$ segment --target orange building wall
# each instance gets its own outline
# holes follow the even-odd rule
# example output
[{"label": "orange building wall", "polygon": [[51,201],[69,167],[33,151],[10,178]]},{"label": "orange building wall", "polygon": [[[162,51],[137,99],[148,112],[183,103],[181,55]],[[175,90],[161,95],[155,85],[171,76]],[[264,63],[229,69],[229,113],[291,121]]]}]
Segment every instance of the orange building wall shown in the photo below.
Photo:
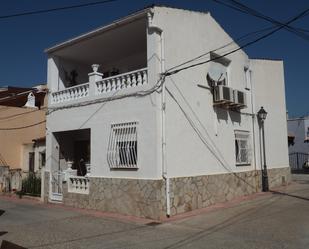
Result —
[{"label": "orange building wall", "polygon": [[0,163],[1,159],[5,161],[10,168],[21,168],[24,170],[28,170],[23,168],[22,156],[22,152],[23,144],[28,144],[34,142],[31,140],[35,139],[45,137],[45,129],[46,125],[45,122],[41,124],[27,128],[19,129],[7,130],[3,130],[8,128],[10,129],[23,127],[32,125],[46,120],[45,115],[45,109],[40,110],[33,108],[24,108],[16,107],[0,106]]}]

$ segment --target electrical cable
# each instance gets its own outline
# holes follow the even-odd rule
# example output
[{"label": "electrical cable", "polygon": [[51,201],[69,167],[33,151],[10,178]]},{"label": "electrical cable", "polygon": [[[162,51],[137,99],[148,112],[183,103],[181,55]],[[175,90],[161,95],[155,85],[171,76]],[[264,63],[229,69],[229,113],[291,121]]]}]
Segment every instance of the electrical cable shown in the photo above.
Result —
[{"label": "electrical cable", "polygon": [[0,16],[0,19],[6,19],[15,17],[31,15],[45,13],[58,11],[63,10],[73,9],[78,8],[91,6],[103,4],[116,1],[118,0],[105,0],[103,1],[99,1],[87,3],[83,4],[66,6],[53,8],[49,9],[45,9],[33,11],[18,13],[7,15]]},{"label": "electrical cable", "polygon": [[[129,97],[140,96],[140,92],[139,92],[127,95],[122,95],[114,96],[106,98],[97,99],[92,101],[88,101],[81,103],[59,107],[54,107],[48,108],[47,115],[55,111],[63,109],[67,109],[72,108],[94,104],[111,101],[113,100],[120,99],[127,97]],[[211,53],[211,52],[219,50],[228,46],[236,42],[232,41],[211,51],[205,53],[199,56],[189,60],[174,67],[169,69],[170,70],[171,70],[180,66],[186,64],[204,56]],[[256,35],[264,32],[274,28],[275,27],[267,27],[262,29],[251,32],[241,36],[241,37],[237,38],[237,41],[241,41],[245,39],[246,39],[252,35]],[[147,95],[152,93],[160,88],[162,84],[163,83],[159,81],[164,81],[165,79],[164,73],[163,75],[162,73],[160,78],[153,88],[145,92],[141,92],[141,95]]]},{"label": "electrical cable", "polygon": [[240,176],[235,172],[227,165],[223,161],[224,159],[222,160],[211,147],[211,145],[209,145],[207,141],[203,135],[200,131],[195,125],[186,112],[180,104],[172,93],[166,88],[166,90],[168,93],[178,106],[190,125],[196,133],[201,141],[209,150],[215,158],[216,158],[223,168],[232,174],[237,178],[244,182],[246,184],[253,189],[256,189],[256,187],[246,181],[246,179],[245,179]]},{"label": "electrical cable", "polygon": [[113,96],[109,97],[101,98],[93,100],[75,104],[60,106],[62,107],[54,107],[48,108],[46,115],[48,115],[55,111],[65,109],[73,108],[91,105],[110,101],[115,100],[117,100],[129,97],[141,97],[146,96],[153,93],[153,92],[158,91],[161,87],[165,79],[165,75],[160,75],[160,77],[154,86],[147,90],[145,90],[128,94],[124,94],[115,96],[115,93]]},{"label": "electrical cable", "polygon": [[250,32],[237,38],[234,40],[213,50],[206,52],[192,59],[186,61],[180,64],[169,69],[170,70],[172,70],[176,68],[184,65],[194,61],[203,57],[210,54],[211,52],[215,52],[222,49],[227,47],[235,43],[240,42],[244,40],[253,35],[257,35],[266,31],[271,30],[275,28],[274,26],[269,26],[271,27],[267,27],[251,32]]},{"label": "electrical cable", "polygon": [[44,108],[32,110],[28,112],[20,113],[9,116],[4,117],[0,117],[0,121],[3,120],[4,120],[20,116],[25,115],[39,111],[41,111],[47,109],[46,107],[42,107]]},{"label": "electrical cable", "polygon": [[181,71],[186,70],[190,68],[205,64],[211,62],[209,61],[217,60],[226,56],[234,53],[242,49],[258,42],[259,41],[264,39],[275,33],[284,28],[284,26],[289,24],[303,17],[309,13],[309,8],[307,8],[307,9],[301,12],[297,15],[291,19],[283,25],[279,27],[278,27],[264,35],[239,47],[231,51],[212,59],[207,60],[202,62],[196,63],[195,64],[171,71],[172,69],[167,70],[164,74],[167,76],[178,73]]},{"label": "electrical cable", "polygon": [[42,124],[46,122],[46,120],[43,121],[29,125],[20,127],[6,128],[0,128],[0,131],[6,131],[17,130],[24,129],[36,126]]},{"label": "electrical cable", "polygon": [[[269,22],[277,26],[285,25],[283,23],[276,20],[271,17],[267,16],[248,6],[238,1],[234,0],[228,0],[230,1],[232,5],[220,0],[212,0],[215,2],[240,12],[259,18]],[[290,32],[302,38],[307,41],[309,41],[309,35],[305,33],[300,29],[292,27],[292,26],[287,25],[283,28]]]}]

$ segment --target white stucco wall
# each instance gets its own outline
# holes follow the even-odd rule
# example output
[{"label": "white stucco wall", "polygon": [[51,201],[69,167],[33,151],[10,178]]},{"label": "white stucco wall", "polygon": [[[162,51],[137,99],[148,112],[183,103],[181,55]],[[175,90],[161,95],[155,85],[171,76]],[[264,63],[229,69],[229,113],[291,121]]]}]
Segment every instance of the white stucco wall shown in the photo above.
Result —
[{"label": "white stucco wall", "polygon": [[258,111],[262,105],[268,113],[267,118],[265,121],[265,134],[266,152],[267,166],[270,168],[286,167],[289,165],[288,154],[287,129],[286,112],[284,77],[283,61],[259,60],[251,60],[251,64],[253,72],[252,75],[252,81],[254,85],[255,107],[256,111]]},{"label": "white stucco wall", "polygon": [[[252,133],[252,124],[250,116],[242,115],[222,109],[213,107],[213,98],[210,90],[199,86],[209,87],[206,78],[209,67],[208,63],[181,72],[166,78],[166,87],[177,100],[183,111],[170,95],[166,93],[166,116],[167,158],[168,176],[173,177],[223,173],[234,171],[243,171],[253,169],[255,165],[235,167],[235,151],[234,130],[244,130]],[[165,41],[165,55],[166,69],[170,68],[192,58],[217,48],[232,41],[230,38],[209,14],[169,8],[155,8],[154,23],[163,29]],[[247,92],[248,108],[241,110],[245,112],[251,112],[251,106],[250,91],[245,90],[246,84],[245,80],[244,67],[248,65],[248,57],[244,52],[240,51],[227,57],[231,62],[229,69],[229,87]],[[215,53],[223,54],[232,48],[228,47]],[[208,55],[195,62],[199,62],[210,59]]]},{"label": "white stucco wall", "polygon": [[[252,113],[256,113],[262,104],[269,113],[266,125],[266,142],[269,168],[288,166],[287,153],[287,135],[286,130],[283,67],[281,62],[249,61],[248,56],[241,50],[226,57],[230,60],[228,86],[245,92],[247,97],[247,108],[241,110],[242,114],[218,108],[213,106],[213,98],[206,79],[209,68],[209,63],[204,64],[178,73],[166,78],[166,135],[166,157],[167,173],[169,177],[191,176],[245,171],[260,168],[259,154],[258,127],[256,120],[252,121]],[[127,98],[102,104],[95,104],[82,107],[59,110],[48,115],[47,120],[47,159],[47,170],[54,164],[57,142],[52,136],[52,132],[82,129],[87,128],[91,129],[91,163],[93,176],[157,179],[162,177],[162,142],[160,94],[155,93],[146,97],[140,98]],[[147,45],[148,85],[142,87],[146,90],[156,83],[161,69],[162,56],[161,45],[164,45],[164,54],[165,68],[167,69],[233,41],[214,20],[210,14],[162,7],[154,7],[152,25],[160,28],[147,30]],[[107,163],[107,148],[110,129],[112,123],[122,123],[123,122],[138,121],[138,142],[139,170],[110,170]],[[235,151],[235,130],[249,131],[251,137],[252,161],[250,165],[244,166],[236,166]],[[48,86],[52,91],[56,89],[58,69],[50,56],[48,66]],[[246,82],[244,68],[249,66],[252,71],[252,86]],[[236,44],[215,52],[220,55],[235,48]],[[210,59],[208,55],[194,62],[204,61]],[[160,29],[164,31],[160,37]],[[254,97],[253,103],[250,95]],[[271,81],[272,85],[267,84]]]},{"label": "white stucco wall", "polygon": [[[156,179],[161,178],[160,139],[160,108],[159,104],[160,94],[156,93],[143,97],[133,97],[125,98],[104,103],[93,104],[82,107],[59,110],[51,113],[47,116],[47,146],[46,155],[47,159],[46,166],[47,171],[58,168],[59,148],[58,142],[53,135],[53,132],[57,132],[82,129],[90,129],[91,139],[91,175],[97,177],[141,178],[144,179]],[[109,138],[111,130],[111,124],[130,122],[138,121],[138,169],[125,170],[127,169],[112,170],[109,168],[107,160],[107,153]],[[102,65],[103,71],[113,66],[127,70],[138,69],[139,66],[144,67],[147,61],[148,73],[148,84],[141,86],[132,88],[124,89],[116,93],[112,92],[101,96],[97,96],[97,99],[120,95],[139,91],[143,91],[151,89],[157,81],[159,76],[158,51],[158,43],[159,39],[158,34],[144,30],[148,42],[147,50],[130,57],[123,58],[119,63]],[[48,86],[51,91],[57,91],[58,77],[57,59],[50,54],[48,62]],[[89,97],[73,102],[80,103],[93,99],[93,97]],[[128,67],[124,68],[126,64]]]},{"label": "white stucco wall", "polygon": [[[228,86],[245,92],[247,97],[247,108],[241,110],[241,114],[219,108],[213,107],[213,99],[211,91],[200,86],[208,86],[206,78],[210,63],[205,64],[183,71],[171,76],[166,79],[166,87],[173,97],[167,92],[166,97],[166,114],[167,158],[168,176],[175,177],[194,175],[225,173],[230,171],[237,172],[260,168],[259,133],[259,127],[255,117],[254,123],[252,115],[256,113],[261,105],[269,106],[270,115],[268,117],[266,127],[266,148],[268,168],[288,167],[286,122],[285,117],[285,99],[283,69],[282,62],[262,61],[253,61],[251,66],[247,55],[241,50],[225,57],[231,61],[228,69],[229,77]],[[207,52],[215,49],[233,41],[209,14],[169,8],[155,8],[154,23],[163,30],[165,41],[165,64],[167,69]],[[245,166],[236,166],[235,151],[235,130],[249,131],[251,138],[251,165]],[[236,44],[214,52],[221,55],[236,48]],[[250,81],[246,81],[245,70],[248,66],[253,75]],[[209,54],[194,63],[210,59]],[[269,82],[273,83],[270,87]]]}]

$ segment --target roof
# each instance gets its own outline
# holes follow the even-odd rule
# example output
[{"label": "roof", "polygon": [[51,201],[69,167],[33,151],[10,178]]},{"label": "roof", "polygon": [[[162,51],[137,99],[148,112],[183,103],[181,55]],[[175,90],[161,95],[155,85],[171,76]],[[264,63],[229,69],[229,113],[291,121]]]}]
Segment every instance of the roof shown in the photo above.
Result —
[{"label": "roof", "polygon": [[137,19],[139,19],[143,16],[148,12],[150,8],[146,8],[148,9],[143,9],[132,14],[128,15],[109,24],[104,26],[102,26],[89,32],[82,34],[81,35],[55,45],[55,46],[48,48],[44,50],[46,53],[51,53],[55,51],[64,47],[69,46],[81,41],[98,35],[116,27],[120,25],[127,24],[125,23],[131,22]]},{"label": "roof", "polygon": [[294,118],[290,118],[286,121],[291,121],[304,120],[309,120],[309,116],[304,116],[302,117]]},{"label": "roof", "polygon": [[250,60],[261,60],[276,61],[283,61],[283,59],[275,58],[250,58]]},{"label": "roof", "polygon": [[55,51],[64,47],[72,45],[83,40],[88,39],[94,36],[96,36],[109,30],[120,25],[121,25],[134,21],[135,19],[139,19],[148,13],[150,9],[154,8],[155,7],[162,7],[181,10],[197,12],[206,14],[210,12],[206,11],[200,11],[185,9],[180,8],[172,6],[156,4],[155,4],[144,7],[145,8],[141,9],[136,11],[126,16],[116,20],[113,22],[98,28],[86,33],[84,33],[78,36],[57,44],[51,47],[44,50],[44,52],[49,53],[51,53]]},{"label": "roof", "polygon": [[24,106],[27,101],[29,92],[32,92],[38,100],[40,102],[37,102],[41,104],[44,102],[44,98],[47,90],[40,88],[39,89],[35,87],[34,88],[16,87],[10,86],[6,86],[4,87],[0,87],[0,105],[9,106],[20,107]]}]

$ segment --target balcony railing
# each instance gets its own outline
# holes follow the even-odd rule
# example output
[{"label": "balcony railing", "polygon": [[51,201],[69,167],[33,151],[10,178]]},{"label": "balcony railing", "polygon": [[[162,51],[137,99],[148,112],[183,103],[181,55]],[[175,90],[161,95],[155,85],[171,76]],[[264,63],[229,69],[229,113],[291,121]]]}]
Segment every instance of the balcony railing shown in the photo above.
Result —
[{"label": "balcony railing", "polygon": [[144,69],[141,69],[122,74],[110,77],[97,82],[96,83],[96,93],[97,95],[115,91],[126,88],[134,87],[139,86],[146,84],[147,84],[148,79],[147,78],[147,68],[142,68]]},{"label": "balcony railing", "polygon": [[85,177],[77,176],[72,176],[69,178],[68,185],[68,192],[71,193],[85,194],[89,194],[89,178]]},{"label": "balcony railing", "polygon": [[118,91],[124,89],[136,87],[144,85],[148,83],[148,79],[147,68],[141,69],[122,74],[117,75],[95,81],[93,86],[91,80],[87,83],[67,88],[63,90],[51,93],[51,104],[58,104],[75,100],[78,100],[87,97],[93,97],[112,92]]},{"label": "balcony railing", "polygon": [[65,102],[69,101],[83,98],[89,96],[89,83],[84,83],[86,84],[83,84],[67,88],[61,91],[55,92],[54,92],[51,94],[52,98],[52,104],[56,104]]}]

